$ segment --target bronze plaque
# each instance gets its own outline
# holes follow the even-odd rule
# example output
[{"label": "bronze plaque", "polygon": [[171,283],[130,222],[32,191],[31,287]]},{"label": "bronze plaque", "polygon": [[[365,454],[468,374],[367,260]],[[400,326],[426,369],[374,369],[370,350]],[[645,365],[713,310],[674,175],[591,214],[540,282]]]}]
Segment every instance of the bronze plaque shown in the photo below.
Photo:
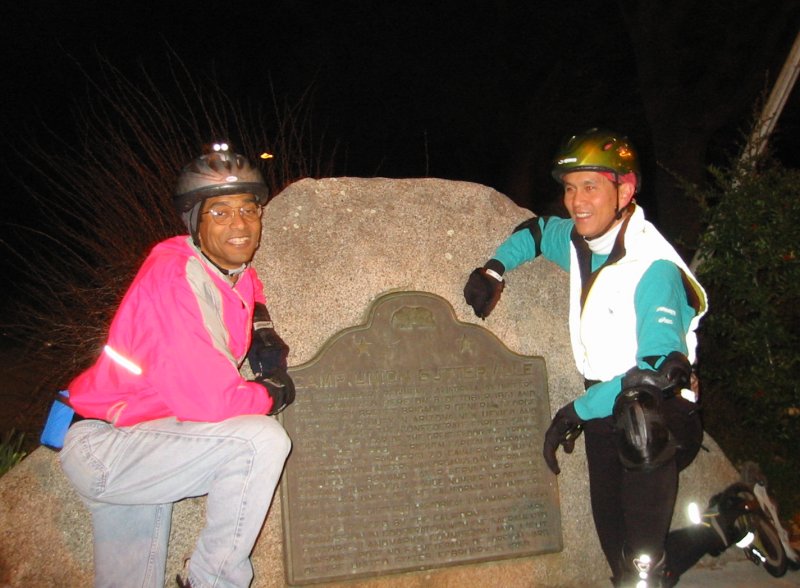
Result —
[{"label": "bronze plaque", "polygon": [[542,440],[550,418],[545,360],[513,353],[485,327],[458,322],[449,303],[437,295],[421,292],[396,292],[383,295],[372,304],[366,324],[346,329],[331,338],[313,360],[290,370],[297,387],[296,402],[282,414],[282,421],[294,443],[281,489],[287,578],[290,584],[313,583],[558,551],[562,549],[557,484],[541,457]]}]

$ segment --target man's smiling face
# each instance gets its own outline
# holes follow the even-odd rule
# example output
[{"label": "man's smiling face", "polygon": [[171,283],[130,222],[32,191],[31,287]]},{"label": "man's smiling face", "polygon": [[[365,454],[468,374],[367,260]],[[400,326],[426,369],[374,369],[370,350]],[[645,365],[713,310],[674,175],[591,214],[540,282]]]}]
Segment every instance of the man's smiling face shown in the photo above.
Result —
[{"label": "man's smiling face", "polygon": [[564,190],[564,204],[574,222],[578,234],[588,239],[599,237],[622,220],[616,218],[617,212],[627,206],[633,196],[634,189],[632,185],[628,183],[616,185],[602,174],[594,171],[576,171],[564,175],[562,179]]},{"label": "man's smiling face", "polygon": [[[253,220],[244,220],[239,212],[242,207],[259,206],[253,194],[236,194],[208,198],[203,204],[198,230],[201,250],[217,265],[226,269],[237,269],[243,264],[251,261],[260,242],[261,228],[261,218],[257,215]],[[213,209],[234,213],[229,224],[218,224],[209,212]]]}]

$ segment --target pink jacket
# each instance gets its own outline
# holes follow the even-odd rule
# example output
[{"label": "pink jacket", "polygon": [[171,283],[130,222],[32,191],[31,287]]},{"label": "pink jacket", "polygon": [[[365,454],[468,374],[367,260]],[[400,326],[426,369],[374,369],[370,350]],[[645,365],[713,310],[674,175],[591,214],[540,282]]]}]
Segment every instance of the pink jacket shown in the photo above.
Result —
[{"label": "pink jacket", "polygon": [[107,345],[94,365],[74,379],[69,386],[70,402],[78,414],[88,418],[103,419],[122,427],[169,416],[188,421],[216,422],[242,414],[266,414],[273,404],[264,387],[241,377],[239,369],[250,345],[254,302],[264,302],[263,287],[253,267],[243,272],[234,286],[205,259],[186,235],[165,240],[155,246],[143,264],[122,301],[111,324]]}]

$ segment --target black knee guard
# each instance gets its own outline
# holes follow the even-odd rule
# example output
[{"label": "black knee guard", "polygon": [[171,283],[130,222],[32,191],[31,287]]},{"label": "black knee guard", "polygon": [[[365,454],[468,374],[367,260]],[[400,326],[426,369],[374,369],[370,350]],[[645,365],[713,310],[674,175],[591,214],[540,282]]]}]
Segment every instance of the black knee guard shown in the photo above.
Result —
[{"label": "black knee guard", "polygon": [[613,412],[614,424],[617,435],[617,442],[620,458],[625,467],[631,469],[654,469],[674,458],[677,445],[669,429],[662,409],[664,378],[657,372],[636,369],[629,372],[623,380],[623,389],[615,401]]}]

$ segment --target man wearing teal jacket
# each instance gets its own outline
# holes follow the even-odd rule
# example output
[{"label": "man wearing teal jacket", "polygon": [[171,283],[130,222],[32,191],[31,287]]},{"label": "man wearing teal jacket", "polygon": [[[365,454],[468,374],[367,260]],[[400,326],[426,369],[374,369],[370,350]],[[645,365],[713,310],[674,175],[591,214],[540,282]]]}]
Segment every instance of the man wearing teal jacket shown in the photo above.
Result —
[{"label": "man wearing teal jacket", "polygon": [[594,129],[567,139],[554,160],[553,176],[564,188],[564,204],[571,218],[541,217],[525,221],[502,243],[484,267],[473,270],[464,290],[465,298],[481,319],[487,317],[499,300],[505,284],[503,273],[542,255],[570,273],[570,334],[576,366],[585,379],[585,393],[557,411],[545,436],[543,457],[554,474],[561,473],[555,453],[559,445],[569,454],[578,435],[584,431],[594,523],[616,586],[673,586],[680,574],[707,552],[718,553],[745,534],[734,524],[737,511],[704,532],[667,538],[678,488],[678,472],[694,460],[702,439],[702,426],[689,388],[697,341],[695,331],[707,308],[705,291],[676,252],[646,218],[634,199],[641,185],[638,157],[627,139],[609,131]]}]

